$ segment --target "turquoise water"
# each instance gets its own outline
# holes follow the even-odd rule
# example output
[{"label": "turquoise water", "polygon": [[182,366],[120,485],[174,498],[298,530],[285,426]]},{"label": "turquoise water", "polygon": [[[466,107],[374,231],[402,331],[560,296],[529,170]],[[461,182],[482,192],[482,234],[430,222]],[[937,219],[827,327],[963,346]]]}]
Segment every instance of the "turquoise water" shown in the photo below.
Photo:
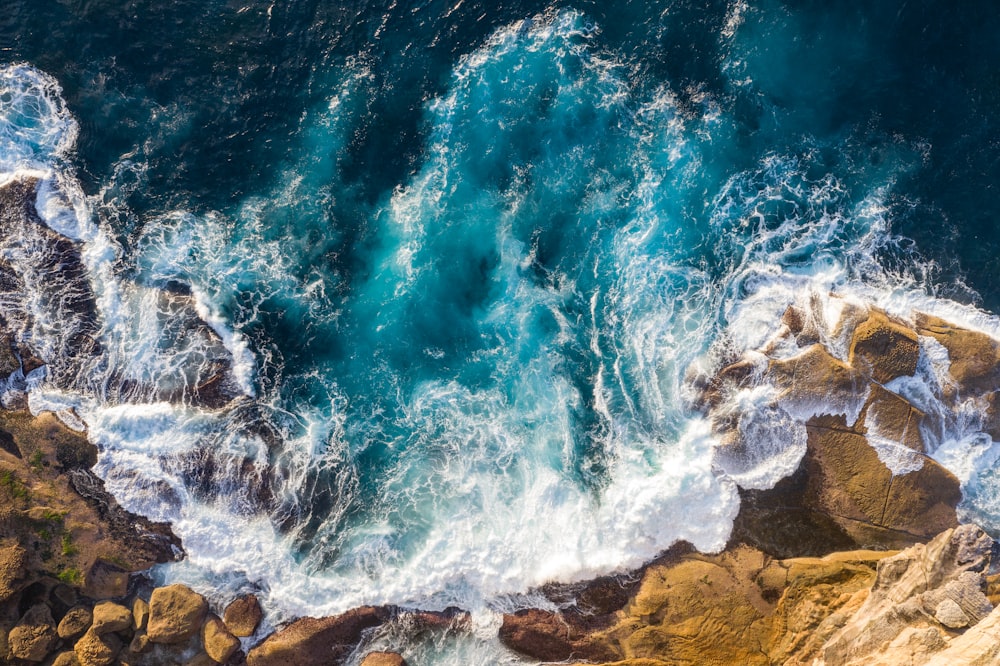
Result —
[{"label": "turquoise water", "polygon": [[[364,3],[14,2],[0,21],[0,165],[5,175],[32,169],[62,194],[45,219],[80,242],[98,301],[105,353],[74,380],[38,380],[34,405],[76,408],[102,452],[97,470],[127,507],[173,522],[190,557],[160,575],[222,590],[257,588],[277,621],[292,615],[331,613],[366,602],[474,608],[484,614],[533,602],[533,586],[636,567],[680,538],[711,551],[723,547],[738,507],[737,487],[764,488],[794,470],[803,451],[783,421],[766,426],[759,449],[743,461],[716,460],[709,426],[690,406],[689,374],[766,341],[788,303],[836,290],[905,313],[911,304],[994,328],[997,159],[996,15],[984,4],[957,11],[936,3],[620,3],[610,10],[596,4]],[[190,366],[226,355],[243,400],[219,412],[156,398]],[[190,292],[198,316],[215,330],[224,349],[152,317],[158,287]],[[967,484],[970,511],[986,522],[999,518],[992,479],[983,473]],[[141,399],[110,390],[108,377],[161,386]],[[487,647],[468,640],[452,652],[467,662]],[[423,659],[445,662],[435,646]]]}]

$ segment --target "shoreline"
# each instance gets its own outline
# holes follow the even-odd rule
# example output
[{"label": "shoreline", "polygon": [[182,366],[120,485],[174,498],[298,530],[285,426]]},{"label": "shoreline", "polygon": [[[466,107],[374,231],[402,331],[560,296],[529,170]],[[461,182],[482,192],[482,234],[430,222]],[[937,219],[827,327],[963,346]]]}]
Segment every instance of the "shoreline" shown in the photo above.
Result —
[{"label": "shoreline", "polygon": [[[960,481],[931,456],[923,432],[940,415],[899,389],[899,382],[922,372],[931,342],[946,350],[948,382],[940,382],[929,406],[951,411],[969,399],[983,403],[982,426],[991,437],[1000,436],[1000,417],[991,388],[1000,384],[1000,343],[989,336],[916,311],[906,322],[876,307],[829,295],[830,304],[789,305],[774,336],[762,347],[713,367],[691,369],[692,407],[704,414],[719,441],[715,459],[720,470],[746,481],[728,546],[718,555],[702,555],[682,541],[632,573],[537,589],[559,610],[524,609],[505,615],[497,636],[509,649],[535,660],[646,664],[670,663],[700,631],[760,632],[757,643],[786,651],[774,624],[801,590],[818,591],[830,566],[853,583],[836,597],[862,595],[881,575],[881,564],[922,543],[960,537],[978,544],[987,536],[959,524]],[[154,523],[122,509],[91,470],[97,459],[96,447],[50,412],[28,414],[28,376],[49,365],[15,329],[0,329],[0,366],[9,373],[0,420],[0,487],[7,505],[0,534],[0,656],[30,663],[74,664],[317,664],[360,660],[368,638],[385,626],[401,627],[396,640],[429,632],[469,631],[471,617],[461,609],[433,612],[389,606],[355,608],[339,615],[292,620],[267,635],[230,621],[229,604],[236,602],[263,616],[256,599],[229,600],[212,614],[204,597],[180,585],[154,588],[144,574],[154,564],[181,558],[183,546],[166,523]],[[81,335],[53,375],[58,381],[101,350],[96,338],[96,306],[75,245],[45,226],[32,209],[30,196],[37,183],[21,180],[0,187],[6,200],[0,222],[10,232],[37,234],[58,264],[72,264],[75,300],[65,302]],[[965,627],[977,627],[991,615],[996,582],[986,578],[988,553],[978,553],[982,579],[961,593],[980,605],[962,609],[966,622],[947,604],[940,614],[947,620],[920,628],[945,631],[927,652],[947,650]],[[755,489],[754,438],[769,437],[800,458],[794,470],[771,487]],[[227,367],[217,365],[210,376],[198,376],[193,390],[163,397],[217,410],[239,397]],[[215,339],[184,293],[163,290],[169,312],[185,319],[210,343]],[[747,653],[734,644],[714,657],[720,663],[749,663],[769,650]],[[811,632],[848,606],[827,602]],[[123,396],[157,395],[157,388],[122,384]],[[740,397],[763,387],[770,399],[747,407]],[[398,664],[402,658],[379,649],[371,664]],[[695,634],[681,635],[663,624],[688,626]],[[776,572],[797,569],[803,576],[780,579]],[[66,618],[76,616],[76,626],[59,631]],[[938,607],[913,617],[938,617]],[[813,652],[823,647],[803,638]]]}]

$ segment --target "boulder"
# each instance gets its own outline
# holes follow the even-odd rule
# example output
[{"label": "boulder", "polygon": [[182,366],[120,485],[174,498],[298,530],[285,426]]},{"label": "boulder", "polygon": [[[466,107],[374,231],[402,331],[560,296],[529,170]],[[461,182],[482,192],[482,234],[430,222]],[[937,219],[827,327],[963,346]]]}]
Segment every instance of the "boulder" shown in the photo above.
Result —
[{"label": "boulder", "polygon": [[122,645],[120,639],[113,633],[100,635],[89,629],[77,642],[74,647],[75,654],[81,666],[108,666],[114,662],[116,657],[121,650]]},{"label": "boulder", "polygon": [[19,590],[27,575],[27,551],[20,545],[15,542],[4,547],[0,547],[0,602],[5,601],[13,596]]},{"label": "boulder", "polygon": [[9,648],[12,655],[17,658],[35,662],[42,661],[56,645],[58,638],[55,625],[48,606],[41,604],[36,604],[28,609],[14,628],[9,632],[8,637]]},{"label": "boulder", "polygon": [[139,597],[137,597],[133,600],[132,607],[133,623],[136,630],[142,630],[146,628],[149,616],[149,605],[146,601]]},{"label": "boulder", "polygon": [[210,614],[204,623],[201,635],[205,651],[215,662],[224,663],[240,648],[240,641],[226,627],[222,620],[214,614]]},{"label": "boulder", "polygon": [[338,663],[353,651],[363,636],[363,632],[378,626],[389,620],[394,612],[391,608],[366,606],[352,610],[340,615],[323,618],[301,618],[271,635],[247,653],[247,665],[252,666],[325,666]]},{"label": "boulder", "polygon": [[71,640],[80,636],[90,627],[92,620],[92,613],[90,609],[84,606],[77,606],[67,611],[66,615],[62,619],[57,628],[57,632],[59,637],[65,640]]},{"label": "boulder", "polygon": [[131,628],[133,620],[132,613],[129,609],[121,605],[108,601],[104,601],[97,604],[93,610],[93,617],[91,629],[96,635],[102,635],[111,632],[119,632]]},{"label": "boulder", "polygon": [[407,666],[407,662],[400,654],[393,652],[372,652],[367,654],[361,662],[360,666]]},{"label": "boulder", "polygon": [[59,654],[52,663],[52,666],[80,666],[80,663],[75,652],[71,650],[70,651],[66,651]]},{"label": "boulder", "polygon": [[208,605],[204,597],[183,585],[177,584],[154,589],[149,602],[150,612],[147,628],[148,639],[154,643],[176,643],[184,641],[198,632],[208,611]]},{"label": "boulder", "polygon": [[241,637],[248,637],[253,635],[263,617],[262,609],[256,595],[248,594],[236,599],[227,606],[223,616],[225,625],[234,636]]},{"label": "boulder", "polygon": [[129,647],[129,652],[136,655],[143,654],[153,648],[146,633],[140,630],[134,635]]}]

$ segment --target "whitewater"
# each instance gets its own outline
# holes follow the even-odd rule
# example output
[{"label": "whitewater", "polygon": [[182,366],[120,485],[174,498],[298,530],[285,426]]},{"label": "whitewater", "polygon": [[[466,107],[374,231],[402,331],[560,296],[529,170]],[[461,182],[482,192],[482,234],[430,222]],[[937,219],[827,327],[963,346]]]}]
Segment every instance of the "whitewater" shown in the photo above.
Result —
[{"label": "whitewater", "polygon": [[[895,183],[926,163],[927,143],[900,139],[880,162],[861,162],[855,137],[809,137],[733,160],[741,128],[726,105],[705,91],[680,96],[666,84],[648,85],[626,57],[593,43],[601,28],[581,12],[552,10],[503,27],[453,64],[443,93],[424,103],[422,159],[405,179],[366,204],[353,197],[343,169],[355,115],[367,113],[373,74],[364,57],[346,62],[319,105],[302,115],[294,157],[274,172],[269,191],[248,194],[228,209],[176,208],[160,211],[130,230],[118,228],[128,187],[141,187],[146,166],[132,154],[121,157],[112,180],[86,193],[73,158],[80,129],[56,79],[29,63],[0,66],[0,185],[28,177],[39,181],[35,206],[46,226],[78,243],[99,314],[100,354],[4,380],[4,392],[27,392],[31,411],[54,410],[69,426],[85,430],[101,452],[95,470],[124,508],[171,524],[188,556],[154,572],[160,582],[183,582],[218,600],[250,589],[260,596],[271,625],[298,615],[328,615],[367,603],[437,610],[454,605],[472,611],[477,630],[448,649],[449,659],[478,661],[502,611],[549,603],[536,588],[635,569],[681,539],[708,553],[723,549],[739,507],[739,489],[765,489],[795,471],[805,451],[805,413],[772,419],[765,396],[742,396],[741,413],[760,412],[756,449],[740,459],[720,455],[709,422],[693,408],[692,376],[708,374],[773,337],[789,304],[825,303],[831,314],[838,298],[873,304],[905,320],[915,309],[1000,336],[1000,317],[936,294],[932,269],[893,228],[889,199]],[[1000,532],[1000,483],[993,470],[1000,448],[981,434],[970,405],[941,432],[924,433],[930,453],[963,481],[962,517]],[[70,330],[48,275],[39,275],[28,248],[12,243],[1,257],[27,277],[30,339],[48,354],[64,355]],[[740,31],[744,8],[737,2],[720,37],[728,85],[737,90],[753,80]],[[238,400],[209,409],[185,397],[199,369],[226,362]],[[161,301],[164,288],[182,294],[213,335],[193,335]],[[908,395],[925,395],[918,383],[938,381],[930,345]],[[851,411],[856,405],[819,405],[816,410]]]}]

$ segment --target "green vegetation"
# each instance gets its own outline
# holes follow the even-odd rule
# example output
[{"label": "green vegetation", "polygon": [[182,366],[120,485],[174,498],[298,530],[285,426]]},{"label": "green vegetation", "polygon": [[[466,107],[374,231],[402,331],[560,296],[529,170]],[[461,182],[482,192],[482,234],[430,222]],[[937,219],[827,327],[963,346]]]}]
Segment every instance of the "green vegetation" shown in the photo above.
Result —
[{"label": "green vegetation", "polygon": [[58,573],[57,578],[63,582],[72,585],[78,585],[82,582],[83,578],[82,572],[78,569],[71,567],[69,567]]},{"label": "green vegetation", "polygon": [[42,470],[46,462],[43,454],[41,450],[36,450],[29,459],[29,464],[34,471],[39,472]]},{"label": "green vegetation", "polygon": [[28,489],[17,477],[12,470],[0,470],[0,487],[10,499],[28,500],[30,496]]},{"label": "green vegetation", "polygon": [[63,556],[70,557],[78,553],[78,548],[73,543],[71,534],[67,531],[62,534],[61,543]]}]

